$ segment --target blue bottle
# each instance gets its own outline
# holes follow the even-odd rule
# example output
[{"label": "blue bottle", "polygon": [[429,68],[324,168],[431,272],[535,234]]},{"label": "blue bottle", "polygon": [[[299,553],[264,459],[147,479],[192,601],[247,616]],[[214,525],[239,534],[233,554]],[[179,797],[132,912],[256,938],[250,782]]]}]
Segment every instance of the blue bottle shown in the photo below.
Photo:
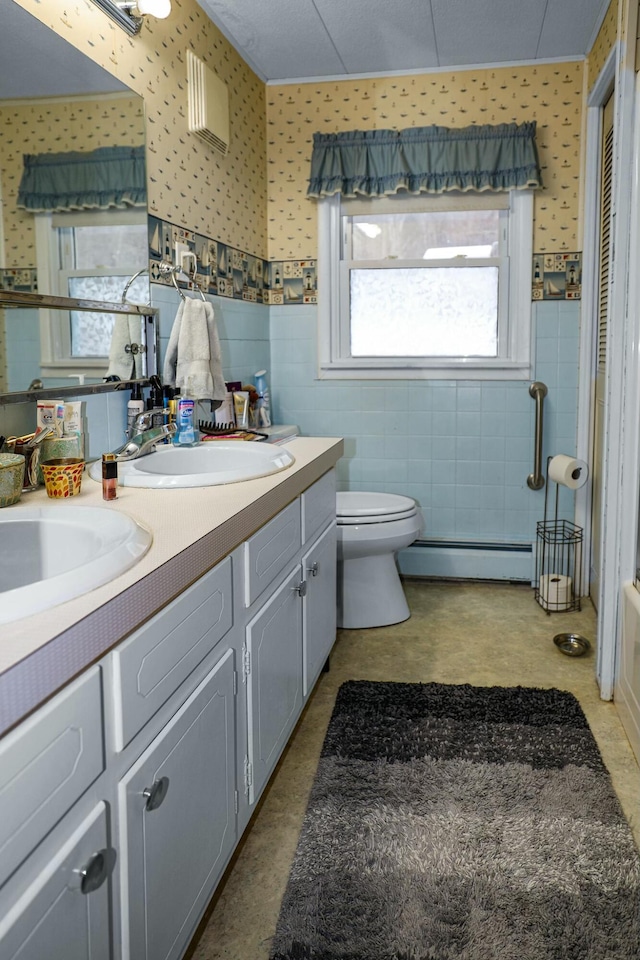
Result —
[{"label": "blue bottle", "polygon": [[177,428],[174,438],[174,445],[192,447],[198,443],[198,434],[195,425],[195,413],[196,401],[188,393],[185,395],[180,395],[178,399],[176,417]]}]

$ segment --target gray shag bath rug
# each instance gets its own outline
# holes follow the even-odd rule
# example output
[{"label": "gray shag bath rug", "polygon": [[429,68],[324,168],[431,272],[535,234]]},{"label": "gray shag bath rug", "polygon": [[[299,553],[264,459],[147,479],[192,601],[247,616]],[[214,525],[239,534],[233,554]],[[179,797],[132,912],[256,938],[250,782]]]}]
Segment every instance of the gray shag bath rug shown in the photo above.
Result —
[{"label": "gray shag bath rug", "polygon": [[640,857],[579,703],[571,694],[556,690],[354,681],[341,686],[327,733],[270,954],[273,960],[640,960]]}]

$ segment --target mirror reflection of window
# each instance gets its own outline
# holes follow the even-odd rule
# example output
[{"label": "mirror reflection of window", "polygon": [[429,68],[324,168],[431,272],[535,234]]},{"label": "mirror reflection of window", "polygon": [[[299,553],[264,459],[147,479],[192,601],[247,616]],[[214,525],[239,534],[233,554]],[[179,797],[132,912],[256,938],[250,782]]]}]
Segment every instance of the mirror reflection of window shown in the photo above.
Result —
[{"label": "mirror reflection of window", "polygon": [[[120,302],[124,288],[133,271],[131,265],[144,265],[147,258],[147,237],[146,214],[134,215],[130,220],[138,218],[139,222],[118,223],[118,213],[107,213],[95,215],[95,223],[87,222],[94,218],[89,214],[83,215],[82,221],[74,225],[56,226],[59,222],[66,223],[62,215],[53,219],[54,240],[57,244],[60,269],[58,275],[59,295],[78,299]],[[115,316],[111,314],[71,311],[68,318],[69,326],[68,337],[70,358],[108,358]],[[138,278],[129,287],[127,298],[128,302],[147,304],[150,298],[149,279],[146,275]]]},{"label": "mirror reflection of window", "polygon": [[[53,295],[78,299],[120,302],[127,282],[133,274],[146,265],[148,257],[147,220],[145,210],[123,211],[115,210],[77,213],[59,213],[52,215],[37,215],[43,226],[37,231],[38,259],[52,264],[47,291]],[[51,312],[49,321],[56,329],[50,340],[49,363],[78,365],[84,361],[89,370],[97,364],[107,364],[115,315],[95,312]],[[131,303],[148,304],[150,299],[149,278],[144,274],[133,282],[127,292],[127,301]]]}]

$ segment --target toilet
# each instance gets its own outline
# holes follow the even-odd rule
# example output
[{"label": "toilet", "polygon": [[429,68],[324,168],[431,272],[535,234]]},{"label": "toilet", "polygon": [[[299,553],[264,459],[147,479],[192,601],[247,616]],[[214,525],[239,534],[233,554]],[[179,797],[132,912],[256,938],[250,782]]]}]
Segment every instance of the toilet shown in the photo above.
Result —
[{"label": "toilet", "polygon": [[396,564],[396,552],[407,547],[417,538],[423,527],[422,515],[415,501],[410,497],[383,493],[350,491],[336,493],[338,557],[338,626],[347,630],[389,625],[408,619],[410,614]]}]

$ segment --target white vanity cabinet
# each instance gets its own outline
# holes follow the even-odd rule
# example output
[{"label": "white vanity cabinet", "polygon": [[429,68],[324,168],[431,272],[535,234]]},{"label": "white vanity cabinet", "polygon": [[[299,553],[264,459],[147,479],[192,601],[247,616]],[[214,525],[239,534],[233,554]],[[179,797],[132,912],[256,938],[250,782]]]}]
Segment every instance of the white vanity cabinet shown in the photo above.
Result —
[{"label": "white vanity cabinet", "polygon": [[259,597],[250,609],[243,647],[243,682],[246,688],[247,712],[247,752],[244,763],[244,794],[250,807],[257,801],[273,770],[300,715],[304,702],[328,657],[336,635],[336,579],[335,476],[332,470],[303,493],[301,497],[274,518],[245,544],[245,567],[248,579],[257,568],[263,573],[259,591],[250,591],[245,584],[245,600]]},{"label": "white vanity cabinet", "polygon": [[123,930],[123,958],[130,960],[172,960],[181,956],[236,842],[235,807],[235,675],[234,651],[228,648],[213,668],[119,783],[120,847],[126,852],[122,896],[125,905]]},{"label": "white vanity cabinet", "polygon": [[335,474],[331,469],[242,542],[231,540],[230,553],[196,579],[0,742],[0,960],[181,960],[257,802],[291,734],[336,638],[336,591]]}]

